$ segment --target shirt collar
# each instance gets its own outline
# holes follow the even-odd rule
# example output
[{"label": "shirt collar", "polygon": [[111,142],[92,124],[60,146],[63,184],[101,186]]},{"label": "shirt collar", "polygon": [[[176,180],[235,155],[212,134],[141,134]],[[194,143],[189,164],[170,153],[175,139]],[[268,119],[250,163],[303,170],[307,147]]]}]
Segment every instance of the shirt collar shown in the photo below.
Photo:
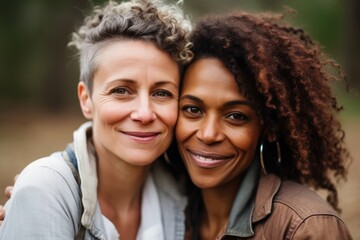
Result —
[{"label": "shirt collar", "polygon": [[[147,178],[144,186],[142,199],[141,210],[141,222],[138,231],[136,239],[139,240],[164,240],[164,233],[162,224],[160,203],[155,184],[154,183],[152,174],[150,173]],[[112,222],[103,215],[102,216],[105,231],[106,239],[122,239]]]},{"label": "shirt collar", "polygon": [[137,237],[137,240],[164,240],[164,233],[161,216],[161,211],[159,198],[155,184],[153,178],[152,173],[150,172],[145,183],[143,191],[141,211],[141,222]]},{"label": "shirt collar", "polygon": [[254,236],[254,232],[252,226],[255,223],[263,219],[271,214],[273,199],[280,187],[281,181],[279,177],[273,174],[261,175],[259,182],[260,168],[258,158],[255,158],[245,175],[235,199],[225,231],[223,235],[226,235],[240,237],[249,237]]},{"label": "shirt collar", "polygon": [[254,232],[252,228],[252,214],[254,207],[255,199],[255,195],[260,172],[259,162],[257,158],[254,159],[246,172],[242,181],[239,187],[239,189],[234,201],[232,209],[230,213],[229,219],[224,235],[227,235],[241,237],[249,237],[254,235]]}]

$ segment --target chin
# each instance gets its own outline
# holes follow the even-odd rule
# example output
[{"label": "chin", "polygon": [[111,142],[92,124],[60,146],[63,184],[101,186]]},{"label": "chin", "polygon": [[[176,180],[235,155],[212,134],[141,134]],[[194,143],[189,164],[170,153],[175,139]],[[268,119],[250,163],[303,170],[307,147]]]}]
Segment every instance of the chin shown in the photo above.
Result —
[{"label": "chin", "polygon": [[136,166],[147,166],[152,165],[155,161],[157,159],[131,159],[127,161],[130,164]]},{"label": "chin", "polygon": [[146,153],[142,152],[138,153],[136,153],[131,155],[130,157],[125,160],[124,158],[124,160],[130,164],[137,166],[145,166],[153,164],[158,158],[159,157],[158,154],[151,154],[147,152]]},{"label": "chin", "polygon": [[191,179],[195,186],[196,186],[201,189],[208,189],[213,188],[218,186],[218,183],[212,179],[208,177],[199,177],[199,175],[196,176],[198,177],[191,177]]}]

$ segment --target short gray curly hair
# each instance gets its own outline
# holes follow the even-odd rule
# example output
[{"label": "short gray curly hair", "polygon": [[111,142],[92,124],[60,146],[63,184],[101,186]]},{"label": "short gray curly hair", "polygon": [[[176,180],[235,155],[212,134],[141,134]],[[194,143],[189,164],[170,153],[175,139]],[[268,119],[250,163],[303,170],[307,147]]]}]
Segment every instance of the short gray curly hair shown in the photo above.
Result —
[{"label": "short gray curly hair", "polygon": [[180,1],[176,4],[165,4],[159,0],[131,0],[120,3],[111,0],[102,7],[98,6],[94,7],[92,14],[85,18],[84,23],[77,32],[72,33],[72,39],[68,46],[75,46],[79,52],[80,70],[80,81],[85,82],[91,92],[92,90],[93,78],[97,67],[94,59],[99,51],[105,46],[110,43],[117,40],[139,40],[148,41],[154,44],[161,49],[169,53],[175,61],[181,65],[187,63],[192,59],[191,44],[189,40],[189,35],[191,31],[191,22],[184,14],[182,10],[179,6]]}]

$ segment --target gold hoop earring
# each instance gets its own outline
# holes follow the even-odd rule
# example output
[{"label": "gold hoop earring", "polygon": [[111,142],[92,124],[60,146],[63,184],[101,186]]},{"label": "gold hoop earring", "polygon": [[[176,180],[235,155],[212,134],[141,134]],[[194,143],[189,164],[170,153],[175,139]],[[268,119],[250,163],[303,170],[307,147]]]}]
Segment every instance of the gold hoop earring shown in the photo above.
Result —
[{"label": "gold hoop earring", "polygon": [[[267,175],[267,171],[265,166],[263,154],[263,149],[264,141],[263,139],[260,145],[260,163],[263,171],[265,175]],[[276,139],[276,145],[278,158],[277,159],[277,164],[280,165],[282,160],[281,157],[281,151],[279,142]]]},{"label": "gold hoop earring", "polygon": [[262,169],[264,174],[267,175],[267,173],[264,162],[263,155],[263,146],[264,140],[263,140],[260,145],[260,161]]},{"label": "gold hoop earring", "polygon": [[282,161],[281,156],[281,152],[280,145],[278,141],[276,141],[277,150],[278,156],[278,160],[277,162],[280,166],[281,163],[281,159]]}]

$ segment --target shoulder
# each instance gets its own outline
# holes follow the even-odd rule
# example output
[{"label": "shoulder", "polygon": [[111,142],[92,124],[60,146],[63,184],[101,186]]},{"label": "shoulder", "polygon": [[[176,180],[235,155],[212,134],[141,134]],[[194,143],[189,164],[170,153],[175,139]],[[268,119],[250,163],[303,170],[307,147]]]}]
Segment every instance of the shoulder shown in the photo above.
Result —
[{"label": "shoulder", "polygon": [[280,187],[275,195],[273,199],[272,208],[271,212],[264,225],[267,225],[268,230],[273,229],[279,229],[274,231],[285,239],[351,239],[349,231],[345,224],[333,208],[314,191],[293,181],[282,181]]},{"label": "shoulder", "polygon": [[41,158],[32,162],[26,167],[24,169],[22,172],[32,171],[36,170],[36,169],[45,171],[49,170],[53,172],[56,172],[61,175],[65,172],[65,176],[68,169],[67,165],[62,156],[61,152],[55,152],[50,155],[46,157]]},{"label": "shoulder", "polygon": [[63,160],[61,152],[57,152],[47,157],[39,159],[29,164],[20,174],[14,186],[14,187],[11,199],[7,202],[7,209],[11,210],[11,206],[15,204],[24,207],[32,205],[34,206],[42,204],[68,206],[69,204],[74,205],[75,210],[80,203],[80,189],[70,169],[64,160]]},{"label": "shoulder", "polygon": [[[69,168],[60,153],[55,153],[48,157],[37,160],[28,165],[21,173],[14,186],[13,193],[10,200],[6,203],[7,214],[0,231],[0,238],[9,239],[33,239],[46,238],[50,236],[63,236],[67,239],[72,238],[77,230],[80,217],[81,201],[79,188]],[[23,231],[18,231],[19,225]],[[59,228],[60,224],[63,227]]]},{"label": "shoulder", "polygon": [[70,169],[62,157],[61,152],[56,152],[47,157],[39,159],[31,163],[20,173],[19,177],[16,182],[14,188],[14,194],[21,189],[25,187],[40,187],[46,189],[50,191],[59,188],[72,188],[77,185],[75,180]]},{"label": "shoulder", "polygon": [[323,199],[314,191],[304,186],[292,181],[283,181],[278,192],[275,196],[274,200],[274,204],[278,204],[284,207],[288,208],[297,213],[300,218],[304,219],[310,216],[315,215],[323,214],[328,215],[338,216],[334,209]]}]

